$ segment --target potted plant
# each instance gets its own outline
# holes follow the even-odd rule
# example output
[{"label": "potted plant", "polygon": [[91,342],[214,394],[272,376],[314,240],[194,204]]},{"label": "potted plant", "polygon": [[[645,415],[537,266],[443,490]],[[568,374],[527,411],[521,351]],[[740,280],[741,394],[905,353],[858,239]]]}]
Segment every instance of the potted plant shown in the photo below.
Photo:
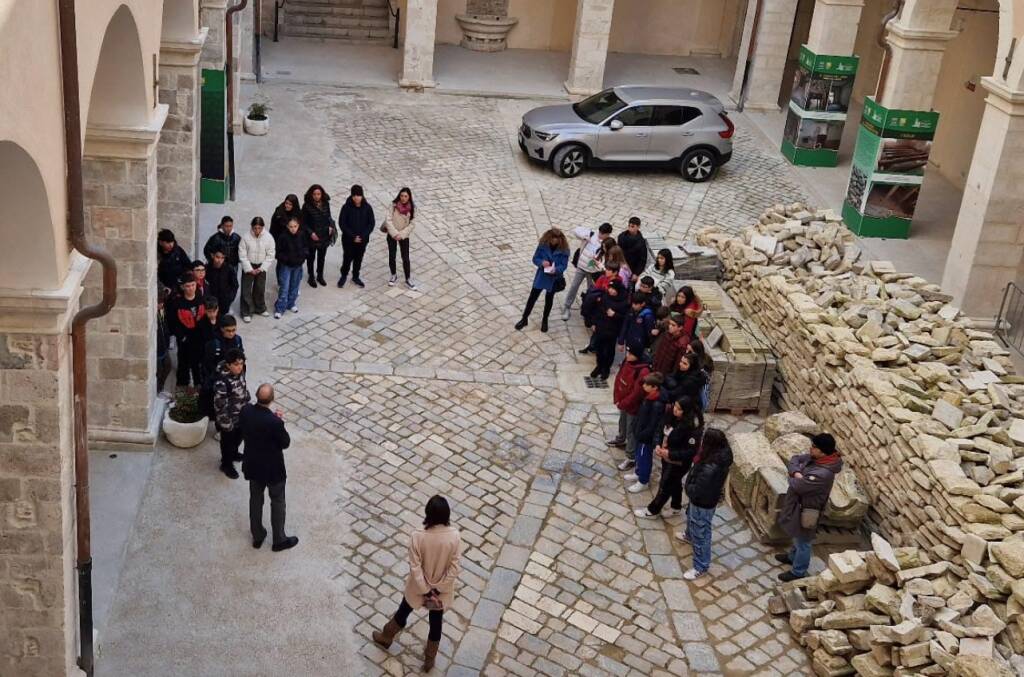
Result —
[{"label": "potted plant", "polygon": [[249,106],[243,125],[245,132],[251,135],[266,135],[269,130],[269,118],[267,114],[271,109],[268,103],[256,101]]},{"label": "potted plant", "polygon": [[199,392],[193,388],[178,390],[172,403],[163,418],[162,429],[167,440],[173,445],[179,448],[191,448],[197,446],[205,439],[208,428],[209,418],[201,411]]}]

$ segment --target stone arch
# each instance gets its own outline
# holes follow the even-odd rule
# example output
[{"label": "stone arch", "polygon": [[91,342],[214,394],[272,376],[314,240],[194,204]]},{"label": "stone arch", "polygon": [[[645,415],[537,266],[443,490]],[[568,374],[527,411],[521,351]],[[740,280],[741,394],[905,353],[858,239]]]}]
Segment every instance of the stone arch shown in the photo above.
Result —
[{"label": "stone arch", "polygon": [[56,256],[54,229],[49,207],[49,200],[43,178],[35,161],[22,147],[11,141],[0,141],[0,287],[19,289],[54,289],[60,286],[61,277]]},{"label": "stone arch", "polygon": [[162,20],[161,37],[162,41],[190,40],[195,37],[198,27],[198,14],[196,0],[164,0]]},{"label": "stone arch", "polygon": [[129,8],[122,4],[114,14],[105,31],[96,72],[93,82],[87,121],[88,127],[143,127],[149,122],[150,111],[147,101],[147,87],[145,69],[137,24]]}]

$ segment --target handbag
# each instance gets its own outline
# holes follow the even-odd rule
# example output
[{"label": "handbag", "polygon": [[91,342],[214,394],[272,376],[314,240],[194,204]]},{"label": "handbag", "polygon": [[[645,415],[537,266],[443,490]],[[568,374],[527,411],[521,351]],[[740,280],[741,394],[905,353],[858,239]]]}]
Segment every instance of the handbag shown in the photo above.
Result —
[{"label": "handbag", "polygon": [[553,293],[557,293],[565,290],[567,285],[564,274],[560,274],[554,279],[553,289]]},{"label": "handbag", "polygon": [[820,515],[820,510],[807,508],[802,508],[800,514],[800,526],[804,529],[813,529],[817,526]]},{"label": "handbag", "polygon": [[579,267],[579,261],[581,248],[577,248],[574,252],[572,257],[571,262],[574,267]]},{"label": "handbag", "polygon": [[444,607],[443,603],[439,595],[435,595],[429,592],[424,598],[424,607],[429,611],[443,611]]},{"label": "handbag", "polygon": [[380,232],[384,233],[388,233],[387,225],[386,222],[380,225],[379,230]]}]

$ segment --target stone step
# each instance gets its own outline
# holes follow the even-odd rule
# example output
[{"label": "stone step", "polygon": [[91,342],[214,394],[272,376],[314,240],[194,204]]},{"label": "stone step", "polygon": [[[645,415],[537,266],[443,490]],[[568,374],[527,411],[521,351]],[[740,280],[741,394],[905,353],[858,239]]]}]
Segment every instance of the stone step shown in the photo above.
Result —
[{"label": "stone step", "polygon": [[390,26],[388,19],[379,17],[360,17],[325,15],[299,15],[287,17],[284,24],[288,26],[315,26],[335,28],[364,28],[389,30]]},{"label": "stone step", "polygon": [[286,21],[289,16],[306,15],[328,15],[362,17],[377,17],[386,18],[390,15],[387,7],[356,6],[343,6],[316,4],[293,3],[286,4],[284,15]]},{"label": "stone step", "polygon": [[309,5],[344,7],[356,7],[383,8],[388,6],[388,0],[287,0],[286,7]]},{"label": "stone step", "polygon": [[285,25],[282,29],[284,36],[335,39],[353,43],[386,44],[391,38],[391,32],[387,30],[362,28],[346,29],[334,27],[299,25]]}]

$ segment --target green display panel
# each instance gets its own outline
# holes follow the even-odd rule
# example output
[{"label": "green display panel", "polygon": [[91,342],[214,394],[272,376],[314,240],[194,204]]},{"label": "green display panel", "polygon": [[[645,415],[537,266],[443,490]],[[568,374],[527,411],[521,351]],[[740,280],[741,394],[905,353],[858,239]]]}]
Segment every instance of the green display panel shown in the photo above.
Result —
[{"label": "green display panel", "polygon": [[798,67],[795,74],[781,151],[794,165],[832,167],[838,165],[838,152],[853,90],[853,86],[860,58],[855,56],[819,55],[802,45]]},{"label": "green display panel", "polygon": [[868,97],[865,104],[852,164],[851,176],[843,209],[844,220],[853,232],[868,237],[909,238],[911,224],[940,114],[936,112],[889,109]]},{"label": "green display panel", "polygon": [[226,80],[224,70],[202,69],[201,108],[200,165],[201,178],[200,185],[200,201],[206,203],[225,203],[227,196],[226,184],[227,168],[226,143],[226,111],[225,90]]}]

